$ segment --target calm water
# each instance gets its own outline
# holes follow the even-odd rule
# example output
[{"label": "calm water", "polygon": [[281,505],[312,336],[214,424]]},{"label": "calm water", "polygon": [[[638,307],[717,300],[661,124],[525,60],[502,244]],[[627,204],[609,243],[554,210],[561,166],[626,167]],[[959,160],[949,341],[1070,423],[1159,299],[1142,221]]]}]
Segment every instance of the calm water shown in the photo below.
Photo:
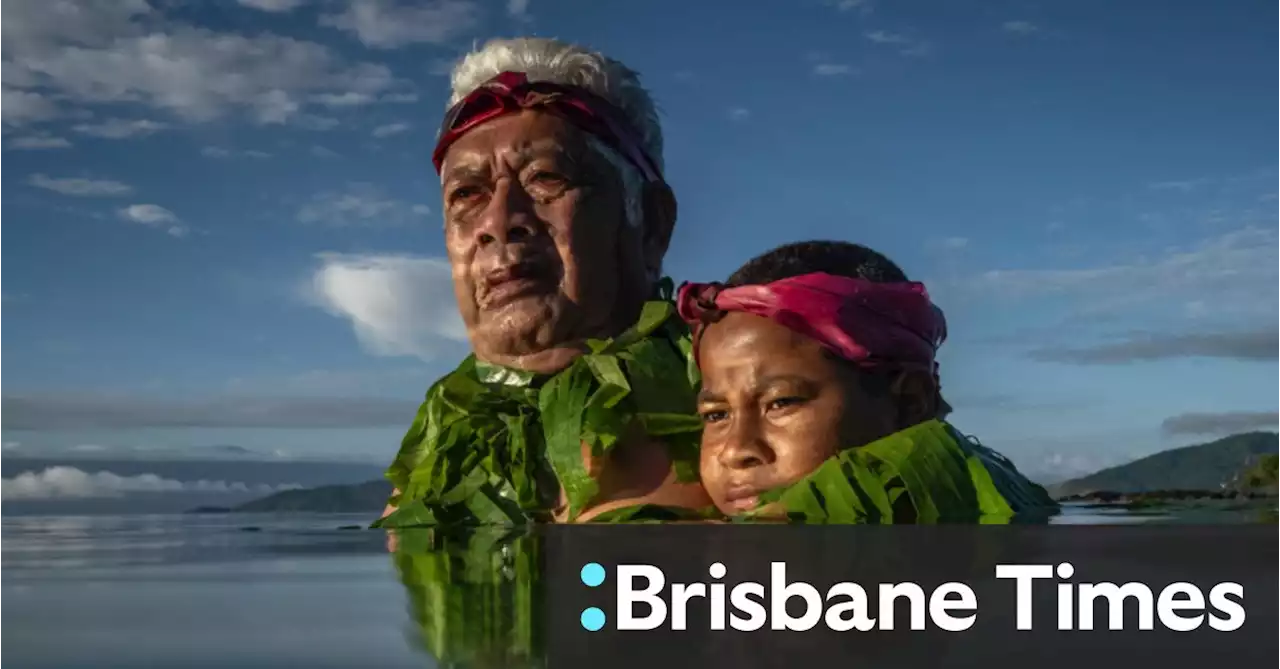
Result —
[{"label": "calm water", "polygon": [[14,667],[96,667],[431,666],[407,644],[403,589],[377,532],[336,530],[341,525],[369,522],[367,517],[130,516],[120,517],[4,518],[2,556],[3,664]]},{"label": "calm water", "polygon": [[[436,662],[421,646],[423,622],[413,618],[409,591],[402,582],[380,532],[340,527],[368,523],[366,516],[214,515],[202,516],[62,517],[4,517],[2,543],[3,661],[10,667],[180,667],[432,667]],[[1177,522],[1256,521],[1260,510],[1193,509],[1144,515],[1070,507],[1054,523]]]}]

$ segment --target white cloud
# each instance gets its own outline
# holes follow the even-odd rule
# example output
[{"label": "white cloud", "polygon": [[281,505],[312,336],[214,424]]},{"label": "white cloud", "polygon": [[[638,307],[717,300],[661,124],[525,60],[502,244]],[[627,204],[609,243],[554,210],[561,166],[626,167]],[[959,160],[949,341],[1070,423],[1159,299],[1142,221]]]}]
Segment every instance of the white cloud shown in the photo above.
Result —
[{"label": "white cloud", "polygon": [[865,34],[866,38],[874,43],[881,44],[906,44],[910,42],[906,37],[901,35],[884,31],[873,31]]},{"label": "white cloud", "polygon": [[299,7],[304,4],[305,0],[238,0],[239,4],[243,6],[268,12],[280,13],[289,12]]},{"label": "white cloud", "polygon": [[929,42],[912,38],[901,34],[884,31],[873,31],[863,34],[867,39],[875,44],[886,46],[898,47],[901,54],[909,56],[925,56],[932,52],[932,46]]},{"label": "white cloud", "polygon": [[258,159],[263,159],[272,157],[271,153],[255,150],[235,151],[221,147],[211,146],[201,148],[201,155],[211,158],[222,159],[240,156]]},{"label": "white cloud", "polygon": [[337,108],[358,106],[371,103],[377,99],[372,94],[349,91],[344,93],[323,93],[312,97],[313,101],[325,106]]},{"label": "white cloud", "polygon": [[1002,29],[1007,32],[1022,35],[1028,35],[1039,31],[1039,27],[1032,23],[1024,20],[1005,21],[1002,25]]},{"label": "white cloud", "polygon": [[314,145],[309,150],[310,155],[314,157],[326,158],[335,157],[339,154],[326,147],[319,145]]},{"label": "white cloud", "polygon": [[331,313],[349,320],[362,347],[371,353],[384,356],[415,356],[424,360],[429,360],[467,339],[454,295],[451,268],[446,259],[396,255],[361,255],[321,254],[321,268],[314,273],[310,287],[311,299]]},{"label": "white cloud", "polygon": [[[6,86],[21,88],[36,85],[36,81],[30,77],[26,71],[12,63],[5,61],[0,61],[0,80]],[[5,40],[9,39],[6,35]]]},{"label": "white cloud", "polygon": [[730,109],[728,112],[729,119],[735,121],[740,121],[748,119],[750,116],[750,112],[747,108],[736,107]]},{"label": "white cloud", "polygon": [[336,109],[357,107],[377,103],[383,103],[400,104],[417,102],[419,97],[415,92],[403,91],[378,95],[372,92],[366,92],[346,91],[341,93],[323,93],[312,96],[309,101],[326,107]]},{"label": "white cloud", "polygon": [[156,224],[172,222],[178,219],[171,211],[157,205],[149,204],[135,204],[121,210],[121,215],[136,222],[147,224]]},{"label": "white cloud", "polygon": [[1222,435],[1257,430],[1274,430],[1280,418],[1276,411],[1231,411],[1213,413],[1195,412],[1179,414],[1166,419],[1162,424],[1162,431],[1167,434],[1176,435]]},{"label": "white cloud", "polygon": [[1233,174],[1159,181],[1149,183],[1147,187],[1154,191],[1176,191],[1184,193],[1207,191],[1213,191],[1223,195],[1230,192],[1236,195],[1245,195],[1241,190],[1255,191],[1260,188],[1273,189],[1277,176],[1275,168],[1263,168],[1253,171]]},{"label": "white cloud", "polygon": [[347,7],[342,13],[323,16],[320,23],[353,34],[367,47],[382,49],[391,49],[417,43],[442,44],[477,24],[478,11],[474,3],[457,0],[440,0],[415,6],[409,3],[400,3],[393,0],[347,0]]},{"label": "white cloud", "polygon": [[965,237],[954,236],[941,239],[936,242],[937,246],[945,250],[952,251],[957,251],[968,247],[970,240]]},{"label": "white cloud", "polygon": [[400,104],[405,103],[413,103],[419,101],[419,96],[415,93],[391,93],[382,96],[379,100],[383,102]]},{"label": "white cloud", "polygon": [[279,89],[274,89],[261,93],[253,105],[252,115],[259,124],[283,124],[300,111],[301,105],[288,93]]},{"label": "white cloud", "polygon": [[3,485],[0,489],[0,500],[44,500],[118,497],[136,493],[178,493],[191,492],[214,493],[247,493],[268,494],[276,491],[301,488],[299,484],[286,484],[277,486],[218,480],[181,481],[163,478],[155,474],[147,473],[134,476],[121,476],[108,471],[89,473],[74,467],[56,466],[37,472],[26,472],[13,478],[3,479]]},{"label": "white cloud", "polygon": [[4,33],[4,116],[8,125],[45,120],[59,113],[51,101],[56,98],[61,105],[135,104],[166,111],[191,122],[207,121],[235,112],[246,113],[259,124],[283,123],[301,115],[314,95],[373,95],[392,88],[395,83],[387,66],[351,63],[321,44],[259,32],[251,36],[218,32],[160,18],[145,1],[80,3],[29,0],[5,3]]},{"label": "white cloud", "polygon": [[296,120],[298,126],[306,130],[319,131],[328,131],[334,129],[340,124],[340,120],[330,117],[325,117],[307,114],[300,116]]},{"label": "white cloud", "polygon": [[411,128],[410,124],[402,122],[397,122],[376,127],[372,132],[373,137],[383,138],[406,132]]},{"label": "white cloud", "polygon": [[[9,0],[4,3],[4,18],[1,30],[6,54],[16,57],[38,51],[46,51],[61,41],[95,47],[111,43],[116,37],[140,34],[142,26],[134,20],[156,16],[147,0],[130,0],[87,2],[72,2],[45,0]],[[5,71],[5,79],[10,80],[10,71]]]},{"label": "white cloud", "polygon": [[27,180],[30,185],[66,195],[81,197],[110,197],[126,195],[132,192],[132,187],[120,182],[109,180],[99,180],[79,178],[52,178],[42,174],[34,174]]},{"label": "white cloud", "polygon": [[169,127],[165,124],[145,119],[130,120],[114,118],[101,123],[91,124],[79,124],[74,126],[73,130],[79,133],[100,138],[115,139],[122,139],[137,136],[146,136]]},{"label": "white cloud", "polygon": [[1215,313],[1254,316],[1270,314],[1273,319],[1276,307],[1278,275],[1277,231],[1273,228],[1244,227],[1184,248],[1171,248],[1155,258],[1140,258],[1131,262],[1070,269],[1034,269],[994,270],[950,285],[969,295],[1015,299],[1056,295],[1089,300],[1087,310],[1096,312],[1119,311],[1166,301],[1180,306],[1189,301],[1200,301]]},{"label": "white cloud", "polygon": [[528,20],[530,17],[528,13],[529,4],[529,0],[508,0],[507,5],[507,15],[518,20]]},{"label": "white cloud", "polygon": [[844,64],[832,63],[819,63],[814,66],[813,73],[819,76],[838,76],[850,74],[854,70],[849,66]]},{"label": "white cloud", "polygon": [[871,11],[871,4],[869,0],[838,0],[835,7],[842,12],[847,12],[856,10],[863,13],[867,13]]},{"label": "white cloud", "polygon": [[42,94],[14,89],[6,86],[0,93],[0,117],[5,125],[20,126],[30,123],[46,121],[56,118],[60,115],[60,111],[54,103]]},{"label": "white cloud", "polygon": [[0,444],[0,449],[7,451],[19,450],[21,447],[21,443],[16,441],[5,441],[1,446]]},{"label": "white cloud", "polygon": [[299,209],[295,218],[302,223],[328,225],[334,227],[389,225],[405,223],[414,217],[422,215],[422,211],[416,206],[389,196],[380,188],[371,184],[356,183],[348,185],[344,191],[331,191],[318,194]]},{"label": "white cloud", "polygon": [[1154,182],[1148,185],[1151,190],[1175,190],[1185,192],[1189,192],[1195,189],[1212,183],[1214,180],[1206,178],[1175,181]]},{"label": "white cloud", "polygon": [[15,138],[6,142],[6,147],[11,149],[32,150],[41,150],[62,149],[72,147],[72,143],[64,138],[41,133],[34,135]]},{"label": "white cloud", "polygon": [[163,229],[172,236],[179,237],[185,236],[189,231],[187,227],[172,211],[155,204],[134,204],[122,209],[117,212],[122,219],[135,223],[154,228]]}]

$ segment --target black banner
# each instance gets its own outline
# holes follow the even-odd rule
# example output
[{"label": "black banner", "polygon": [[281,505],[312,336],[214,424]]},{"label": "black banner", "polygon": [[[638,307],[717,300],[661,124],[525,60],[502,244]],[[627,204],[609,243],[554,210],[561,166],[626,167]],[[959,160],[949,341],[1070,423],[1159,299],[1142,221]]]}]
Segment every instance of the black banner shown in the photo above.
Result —
[{"label": "black banner", "polygon": [[625,667],[779,667],[838,661],[840,666],[906,667],[1033,666],[1038,667],[1201,667],[1238,660],[1273,667],[1277,659],[1278,532],[1275,525],[1190,526],[756,526],[656,525],[548,527],[535,538],[545,575],[540,629],[546,634],[546,666],[618,669]]}]

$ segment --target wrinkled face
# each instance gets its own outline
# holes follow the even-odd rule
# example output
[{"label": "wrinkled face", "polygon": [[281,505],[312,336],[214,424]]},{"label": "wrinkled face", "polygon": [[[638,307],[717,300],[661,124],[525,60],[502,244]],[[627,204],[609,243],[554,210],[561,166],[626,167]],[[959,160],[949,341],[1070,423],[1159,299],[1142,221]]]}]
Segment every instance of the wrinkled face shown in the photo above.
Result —
[{"label": "wrinkled face", "polygon": [[630,325],[648,292],[642,234],[625,222],[625,194],[615,168],[588,145],[581,131],[553,114],[527,111],[494,119],[469,132],[450,147],[441,172],[446,240],[458,304],[475,353],[482,360],[537,371],[553,371],[565,365],[576,342],[584,338],[613,336]]},{"label": "wrinkled face", "polygon": [[840,450],[866,444],[896,431],[899,409],[888,392],[871,390],[877,387],[850,366],[835,360],[815,341],[763,317],[732,312],[705,329],[698,348],[703,382],[697,407],[705,425],[702,438],[700,471],[703,485],[722,513],[738,514],[756,507],[758,494],[799,481]]}]

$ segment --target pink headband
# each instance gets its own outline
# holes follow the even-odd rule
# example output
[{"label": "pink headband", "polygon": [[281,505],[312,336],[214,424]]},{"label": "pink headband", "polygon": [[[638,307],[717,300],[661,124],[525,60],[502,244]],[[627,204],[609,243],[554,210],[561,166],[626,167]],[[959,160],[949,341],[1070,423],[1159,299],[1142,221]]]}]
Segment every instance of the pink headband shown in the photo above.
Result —
[{"label": "pink headband", "polygon": [[701,331],[715,312],[744,312],[767,318],[813,339],[842,358],[864,366],[884,365],[920,367],[936,374],[935,353],[946,337],[946,322],[942,311],[932,304],[923,284],[914,282],[882,283],[821,273],[785,278],[768,284],[724,287],[720,284],[685,284],[680,287],[677,298],[678,314],[694,328],[694,353],[696,358]]}]

